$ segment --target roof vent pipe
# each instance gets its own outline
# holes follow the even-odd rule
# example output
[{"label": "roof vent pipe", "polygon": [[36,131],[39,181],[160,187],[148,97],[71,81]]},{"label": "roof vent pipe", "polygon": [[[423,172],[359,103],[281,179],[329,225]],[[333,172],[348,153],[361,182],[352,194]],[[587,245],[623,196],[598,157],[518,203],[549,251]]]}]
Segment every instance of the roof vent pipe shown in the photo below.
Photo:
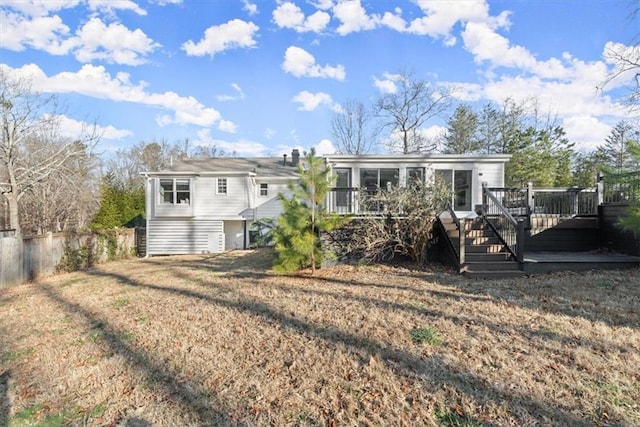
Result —
[{"label": "roof vent pipe", "polygon": [[292,152],[292,160],[291,162],[292,166],[297,166],[299,162],[300,156],[299,150],[297,149],[293,149]]},{"label": "roof vent pipe", "polygon": [[287,164],[287,154],[284,154],[283,157],[284,157],[283,160],[283,166],[286,166]]}]

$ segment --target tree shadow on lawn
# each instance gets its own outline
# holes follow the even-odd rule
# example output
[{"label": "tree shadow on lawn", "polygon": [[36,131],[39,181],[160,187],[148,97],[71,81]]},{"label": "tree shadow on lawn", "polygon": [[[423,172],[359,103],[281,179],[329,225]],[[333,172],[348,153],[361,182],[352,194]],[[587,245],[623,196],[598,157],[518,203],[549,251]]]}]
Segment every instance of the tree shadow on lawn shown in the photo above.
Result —
[{"label": "tree shadow on lawn", "polygon": [[[595,352],[604,353],[614,350],[624,353],[630,350],[627,346],[615,345],[609,343],[605,344],[593,340],[582,338],[578,339],[566,336],[560,333],[539,328],[535,329],[530,327],[513,327],[500,322],[493,322],[486,319],[478,321],[477,317],[447,314],[445,309],[439,310],[430,305],[428,309],[425,304],[405,304],[374,298],[354,295],[341,292],[306,288],[298,286],[280,284],[270,286],[289,293],[300,293],[330,297],[337,299],[348,300],[387,309],[391,311],[404,311],[437,319],[447,320],[457,325],[467,327],[480,324],[490,330],[495,334],[512,334],[524,337],[531,341],[532,346],[535,342],[541,350],[552,352],[557,351],[543,343],[550,341],[555,341],[568,348],[575,348],[579,347],[588,348]],[[457,301],[461,299],[469,299],[482,302],[492,302],[489,297],[477,297],[430,290],[422,290],[423,293],[433,294],[437,297],[442,299],[451,298]],[[360,287],[380,287],[376,284],[356,283]],[[341,284],[343,280],[334,280],[320,279],[324,282],[329,282]],[[444,301],[442,305],[448,304]],[[392,287],[402,289],[402,287]]]},{"label": "tree shadow on lawn", "polygon": [[176,267],[222,273],[235,277],[253,277],[258,278],[270,276],[268,272],[271,268],[273,264],[274,254],[273,250],[266,248],[241,251],[240,250],[224,252],[219,254],[210,254],[198,256],[158,256],[145,259],[143,263],[161,266],[168,266],[172,270]]},{"label": "tree shadow on lawn", "polygon": [[[299,292],[333,297],[339,299],[347,299],[395,310],[409,311],[435,318],[446,319],[460,325],[473,325],[476,318],[446,315],[443,311],[428,309],[418,302],[422,295],[433,296],[443,300],[443,304],[448,304],[448,300],[460,301],[467,300],[478,302],[497,303],[504,302],[517,305],[525,309],[544,309],[555,314],[570,314],[565,311],[553,311],[540,306],[536,303],[525,303],[524,298],[528,296],[526,283],[519,279],[519,285],[514,285],[513,279],[485,280],[472,280],[456,274],[452,276],[442,272],[439,268],[432,269],[426,268],[413,270],[407,269],[407,265],[398,265],[398,272],[407,276],[435,284],[450,286],[452,290],[437,290],[411,284],[397,284],[352,280],[318,275],[298,274],[279,276],[267,271],[273,258],[272,252],[267,248],[248,253],[242,253],[240,257],[228,253],[204,257],[198,260],[173,258],[156,262],[159,266],[175,263],[183,270],[169,268],[171,274],[198,284],[207,289],[217,288],[230,292],[237,291],[233,286],[227,286],[200,278],[194,278],[178,272],[191,269],[225,273],[224,277],[239,279],[261,279],[278,277],[299,279],[302,283],[311,285],[320,282],[339,286],[404,291],[415,293],[416,304],[400,304],[373,298],[361,297],[344,293],[308,289],[302,286],[268,284],[269,286],[288,292]],[[548,349],[544,342],[555,341],[570,348],[585,347],[597,351],[616,349],[623,353],[629,350],[625,347],[581,338],[579,342],[576,338],[535,328],[511,328],[508,332],[504,323],[496,323],[483,319],[482,324],[498,334],[509,332],[535,340],[541,348]],[[587,304],[577,299],[572,301],[574,307],[573,316],[602,321],[597,315],[587,310]],[[394,267],[387,265],[390,271],[394,272]],[[503,294],[495,290],[508,292]],[[262,273],[259,268],[265,268]]]},{"label": "tree shadow on lawn", "polygon": [[[131,286],[202,300],[214,305],[260,317],[268,324],[277,325],[283,329],[345,347],[360,359],[360,363],[365,364],[372,358],[379,357],[397,375],[405,378],[410,381],[415,381],[417,375],[423,380],[426,387],[431,387],[433,391],[452,386],[460,392],[472,397],[481,406],[493,406],[507,403],[513,406],[512,414],[522,414],[523,407],[529,417],[553,424],[579,426],[592,424],[560,408],[554,407],[525,394],[497,388],[471,373],[449,364],[439,356],[435,355],[425,358],[417,356],[401,349],[393,348],[354,333],[344,331],[330,325],[314,324],[277,310],[263,302],[245,299],[229,300],[206,293],[182,288],[144,283],[123,275],[95,270],[88,273],[97,276],[106,276]],[[148,371],[149,376],[153,378],[165,372],[161,365],[148,363],[143,356],[120,341],[116,332],[105,326],[111,347],[133,360],[135,364]],[[161,377],[163,387],[170,393],[176,386],[179,391],[180,401],[184,403],[201,400],[205,395],[201,392],[195,393],[181,389],[174,376]],[[78,311],[86,317],[91,317],[83,309],[72,303],[61,301],[69,310]],[[178,270],[174,270],[175,277],[182,279],[182,273]],[[53,298],[60,299],[54,291],[49,290]],[[213,287],[225,287],[221,283],[215,283]],[[193,409],[199,409],[203,405],[197,404]],[[221,405],[213,403],[217,408]]]},{"label": "tree shadow on lawn", "polygon": [[[640,282],[636,286],[630,282],[616,285],[612,285],[610,280],[596,275],[602,271],[576,273],[566,272],[542,274],[516,279],[510,278],[489,280],[477,279],[465,279],[447,283],[464,295],[486,296],[528,309],[538,310],[552,314],[564,315],[588,320],[594,322],[601,322],[613,327],[625,326],[636,329],[640,329],[640,313],[637,309],[637,303],[640,303]],[[640,277],[640,270],[609,272],[609,275],[618,274],[626,274],[626,281],[631,277]],[[425,276],[417,272],[411,275],[419,279]]]},{"label": "tree shadow on lawn", "polygon": [[121,332],[111,327],[106,319],[101,319],[80,305],[64,298],[54,287],[44,284],[38,284],[38,288],[42,293],[60,306],[68,313],[82,318],[96,332],[100,332],[106,347],[113,353],[119,355],[128,360],[133,368],[143,373],[152,387],[158,387],[169,399],[182,406],[188,408],[189,412],[204,424],[223,425],[233,424],[232,420],[226,413],[230,409],[225,407],[224,403],[212,397],[212,393],[189,381],[181,381],[177,375],[160,362],[154,360],[153,356],[138,350],[124,341]]}]

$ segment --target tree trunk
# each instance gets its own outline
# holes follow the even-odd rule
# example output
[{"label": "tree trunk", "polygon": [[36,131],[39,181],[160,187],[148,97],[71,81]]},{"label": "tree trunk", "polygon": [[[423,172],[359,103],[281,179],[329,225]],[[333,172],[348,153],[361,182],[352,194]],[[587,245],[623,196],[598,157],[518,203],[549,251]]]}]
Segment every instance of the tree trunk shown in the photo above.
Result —
[{"label": "tree trunk", "polygon": [[18,201],[15,193],[11,192],[9,193],[5,193],[4,195],[8,203],[9,213],[9,228],[15,230],[16,234],[18,234],[21,232],[20,228],[18,208]]}]

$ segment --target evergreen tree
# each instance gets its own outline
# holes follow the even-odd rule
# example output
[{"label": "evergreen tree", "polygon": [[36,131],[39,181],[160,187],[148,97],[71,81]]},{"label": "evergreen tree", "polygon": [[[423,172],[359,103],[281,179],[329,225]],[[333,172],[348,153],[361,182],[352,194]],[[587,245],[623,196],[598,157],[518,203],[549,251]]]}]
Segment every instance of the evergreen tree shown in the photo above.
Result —
[{"label": "evergreen tree", "polygon": [[478,116],[468,105],[461,105],[456,108],[453,115],[447,122],[447,131],[444,137],[444,153],[449,154],[462,154],[479,152],[480,144],[477,136],[478,132]]},{"label": "evergreen tree", "polygon": [[633,157],[629,150],[629,146],[634,143],[633,138],[633,129],[630,123],[625,121],[621,121],[615,126],[607,137],[604,145],[598,147],[598,151],[605,162],[605,166],[608,172],[620,173],[630,169],[640,164],[638,160]]},{"label": "evergreen tree", "polygon": [[[640,237],[640,195],[636,194],[636,200],[628,209],[627,215],[626,215],[618,220],[618,225],[625,230],[632,232],[638,237]],[[639,164],[640,164],[640,142],[636,141],[631,141],[628,146],[628,150],[633,160]],[[640,169],[636,169],[636,179],[640,179]]]},{"label": "evergreen tree", "polygon": [[322,158],[316,156],[313,148],[304,158],[298,167],[299,179],[295,182],[290,183],[288,187],[291,193],[291,199],[280,193],[279,198],[283,206],[283,212],[277,219],[277,224],[273,236],[277,255],[274,264],[274,270],[283,273],[290,273],[303,268],[310,267],[313,273],[327,255],[322,249],[319,236],[321,232],[332,230],[345,221],[339,216],[327,213],[323,205],[327,193],[333,185],[335,178],[331,174],[331,170]]},{"label": "evergreen tree", "polygon": [[119,216],[118,197],[114,175],[108,174],[103,179],[100,190],[100,206],[89,226],[91,229],[98,230],[110,229],[119,226]]},{"label": "evergreen tree", "polygon": [[522,132],[516,133],[513,143],[523,148],[514,152],[510,161],[506,164],[505,179],[508,186],[521,186],[531,181],[537,187],[569,186],[572,182],[571,169],[571,157],[573,153],[573,145],[565,136],[565,131],[561,127],[539,130],[531,127]]}]

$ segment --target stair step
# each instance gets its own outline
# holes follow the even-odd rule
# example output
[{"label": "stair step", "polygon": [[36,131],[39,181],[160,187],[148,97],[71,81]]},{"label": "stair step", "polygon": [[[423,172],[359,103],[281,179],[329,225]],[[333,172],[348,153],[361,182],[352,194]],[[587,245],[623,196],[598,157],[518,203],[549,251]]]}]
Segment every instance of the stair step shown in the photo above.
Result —
[{"label": "stair step", "polygon": [[465,241],[467,246],[468,245],[490,245],[501,244],[500,240],[496,237],[492,235],[493,236],[471,237],[467,237]]},{"label": "stair step", "polygon": [[493,253],[475,252],[466,252],[465,259],[468,262],[491,262],[512,261],[512,255],[508,252],[497,252]]},{"label": "stair step", "polygon": [[484,254],[495,253],[504,253],[504,245],[500,244],[468,244],[468,242],[465,246],[465,252],[469,254],[470,253],[480,253]]},{"label": "stair step", "polygon": [[[495,237],[495,234],[490,230],[467,230],[465,234],[466,238],[486,238]],[[447,235],[451,238],[457,238],[459,234],[457,228],[452,230],[447,230]]]},{"label": "stair step", "polygon": [[526,275],[526,273],[520,270],[474,270],[472,271],[466,271],[464,274],[466,277],[476,279],[495,279],[515,277],[521,277]]},{"label": "stair step", "polygon": [[463,271],[471,271],[494,270],[518,270],[518,264],[514,261],[495,261],[475,262],[466,262],[464,268],[463,266]]}]

